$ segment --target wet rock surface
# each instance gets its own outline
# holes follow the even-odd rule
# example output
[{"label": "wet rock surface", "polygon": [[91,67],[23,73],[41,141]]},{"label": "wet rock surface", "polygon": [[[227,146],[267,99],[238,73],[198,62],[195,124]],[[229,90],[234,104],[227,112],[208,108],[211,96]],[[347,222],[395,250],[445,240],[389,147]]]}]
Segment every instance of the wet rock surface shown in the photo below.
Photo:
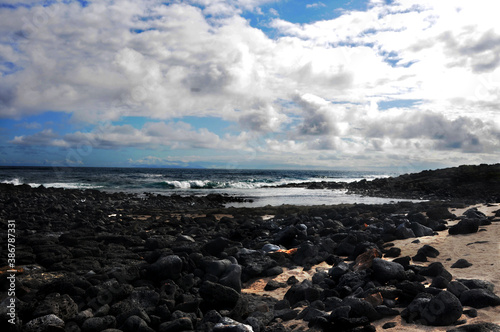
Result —
[{"label": "wet rock surface", "polygon": [[[452,280],[452,275],[438,261],[422,269],[410,256],[399,257],[401,252],[389,242],[398,239],[433,235],[436,229],[449,228],[443,218],[451,203],[436,202],[314,207],[284,207],[253,209],[224,209],[223,204],[230,198],[225,196],[169,198],[150,195],[141,197],[120,193],[109,194],[91,190],[83,191],[6,185],[0,184],[0,220],[16,219],[16,263],[25,270],[16,277],[18,324],[14,327],[6,321],[2,311],[1,330],[34,331],[189,331],[286,331],[296,326],[313,330],[358,331],[374,331],[372,323],[382,318],[401,316],[412,324],[453,325],[459,320],[465,306],[479,309],[500,304],[500,300],[491,284],[480,280]],[[241,292],[247,282],[281,274],[285,268],[302,267],[305,271],[324,261],[330,269],[314,271],[312,280],[300,281],[291,277],[286,283],[266,282],[268,291],[289,287],[282,301]],[[440,252],[424,244],[415,256],[436,258]],[[469,211],[466,218],[473,220],[486,220],[476,211]],[[1,274],[2,293],[8,289],[7,275]],[[7,266],[6,257],[0,257],[1,266]],[[271,219],[262,220],[264,214],[274,215]],[[431,287],[425,287],[424,282],[430,279]],[[392,262],[384,257],[398,257]],[[298,322],[293,325],[283,325],[290,321]]]}]

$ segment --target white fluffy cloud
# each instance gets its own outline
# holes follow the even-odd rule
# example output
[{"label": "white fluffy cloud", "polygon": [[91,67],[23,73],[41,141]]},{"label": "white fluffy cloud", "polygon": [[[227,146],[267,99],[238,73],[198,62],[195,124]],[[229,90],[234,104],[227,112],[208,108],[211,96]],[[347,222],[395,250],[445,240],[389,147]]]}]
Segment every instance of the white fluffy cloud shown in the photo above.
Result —
[{"label": "white fluffy cloud", "polygon": [[[282,160],[282,150],[294,153],[294,163],[307,162],[326,166],[328,162],[364,155],[372,162],[384,153],[384,158],[411,156],[450,162],[449,158],[462,162],[491,159],[499,148],[500,70],[500,30],[496,21],[500,5],[491,0],[469,1],[438,1],[396,0],[390,5],[373,0],[366,11],[350,11],[334,19],[302,24],[292,23],[277,17],[276,9],[270,9],[269,25],[278,37],[272,38],[250,24],[242,15],[249,11],[261,16],[260,6],[273,4],[271,0],[199,0],[162,2],[153,0],[91,2],[85,8],[76,2],[56,2],[44,8],[37,1],[25,1],[25,5],[0,11],[0,117],[17,119],[49,110],[71,113],[74,121],[94,123],[105,120],[112,122],[128,115],[160,120],[137,128],[110,124],[104,134],[98,126],[93,132],[59,135],[50,130],[11,138],[10,143],[29,145],[73,146],[84,140],[93,141],[100,148],[168,146],[174,148],[238,149],[253,144],[264,158]],[[186,124],[173,126],[169,119],[186,116],[209,116],[233,122],[244,131],[238,139],[203,129],[195,130]],[[386,110],[376,104],[403,100],[403,104]],[[419,101],[412,105],[404,105],[405,99]],[[307,6],[322,6],[321,1]],[[446,156],[441,155],[443,150],[451,152]]]}]

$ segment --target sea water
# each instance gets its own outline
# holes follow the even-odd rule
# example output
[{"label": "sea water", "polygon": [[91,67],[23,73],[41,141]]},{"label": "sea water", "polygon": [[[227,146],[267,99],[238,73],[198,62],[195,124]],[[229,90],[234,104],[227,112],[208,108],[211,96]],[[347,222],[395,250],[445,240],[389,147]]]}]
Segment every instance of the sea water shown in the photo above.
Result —
[{"label": "sea water", "polygon": [[0,183],[27,184],[33,187],[40,186],[73,189],[93,189],[110,192],[124,192],[138,194],[151,193],[165,195],[177,194],[182,195],[206,195],[212,193],[226,194],[251,199],[252,203],[232,203],[231,206],[240,206],[256,207],[269,205],[276,206],[285,204],[298,205],[313,205],[355,203],[378,204],[402,201],[401,199],[378,198],[347,194],[345,190],[293,188],[280,188],[275,186],[297,183],[321,181],[350,182],[364,179],[371,180],[376,178],[393,176],[397,174],[369,171],[361,171],[277,170],[217,169],[136,168],[58,167],[0,167]]}]

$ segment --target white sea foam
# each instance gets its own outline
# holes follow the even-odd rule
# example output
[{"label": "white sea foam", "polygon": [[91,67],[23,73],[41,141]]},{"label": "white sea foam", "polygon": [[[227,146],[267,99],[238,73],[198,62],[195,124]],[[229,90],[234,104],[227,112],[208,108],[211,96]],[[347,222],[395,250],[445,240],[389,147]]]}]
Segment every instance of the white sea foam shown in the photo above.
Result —
[{"label": "white sea foam", "polygon": [[55,188],[76,189],[94,189],[103,188],[103,186],[94,185],[83,183],[64,183],[60,182],[52,183],[25,183],[18,179],[18,178],[14,178],[16,179],[2,181],[2,183],[17,185],[27,184],[28,185],[33,188],[36,188],[41,186],[42,185],[45,187]]},{"label": "white sea foam", "polygon": [[17,178],[15,178],[11,180],[5,180],[0,183],[7,184],[12,184],[18,186],[16,185],[20,185],[23,183]]},{"label": "white sea foam", "polygon": [[[43,186],[46,187],[56,188],[75,189],[95,189],[102,188],[102,186],[89,184],[85,183],[65,183],[58,182],[54,183],[44,183]],[[42,184],[33,183],[28,184],[33,187],[37,187],[41,185]]]},{"label": "white sea foam", "polygon": [[290,184],[298,184],[302,183],[326,181],[346,182],[350,182],[362,180],[364,178],[337,178],[333,179],[313,178],[306,179],[282,179],[274,181],[271,180],[267,181],[259,181],[254,179],[250,179],[246,181],[238,181],[234,182],[228,181],[195,180],[173,180],[160,182],[162,185],[173,189],[226,189],[230,188],[239,189],[255,189],[272,186],[280,186]]}]

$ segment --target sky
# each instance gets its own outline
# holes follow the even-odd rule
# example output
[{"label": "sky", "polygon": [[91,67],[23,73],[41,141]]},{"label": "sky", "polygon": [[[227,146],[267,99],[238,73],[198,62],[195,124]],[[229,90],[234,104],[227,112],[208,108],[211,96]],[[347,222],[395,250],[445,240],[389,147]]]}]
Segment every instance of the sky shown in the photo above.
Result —
[{"label": "sky", "polygon": [[500,26],[498,19],[500,2],[496,0],[361,0],[341,1],[243,0],[129,0],[75,1],[3,0],[0,4],[0,165],[67,166],[172,167],[390,170],[399,172],[471,164],[500,162]]}]

